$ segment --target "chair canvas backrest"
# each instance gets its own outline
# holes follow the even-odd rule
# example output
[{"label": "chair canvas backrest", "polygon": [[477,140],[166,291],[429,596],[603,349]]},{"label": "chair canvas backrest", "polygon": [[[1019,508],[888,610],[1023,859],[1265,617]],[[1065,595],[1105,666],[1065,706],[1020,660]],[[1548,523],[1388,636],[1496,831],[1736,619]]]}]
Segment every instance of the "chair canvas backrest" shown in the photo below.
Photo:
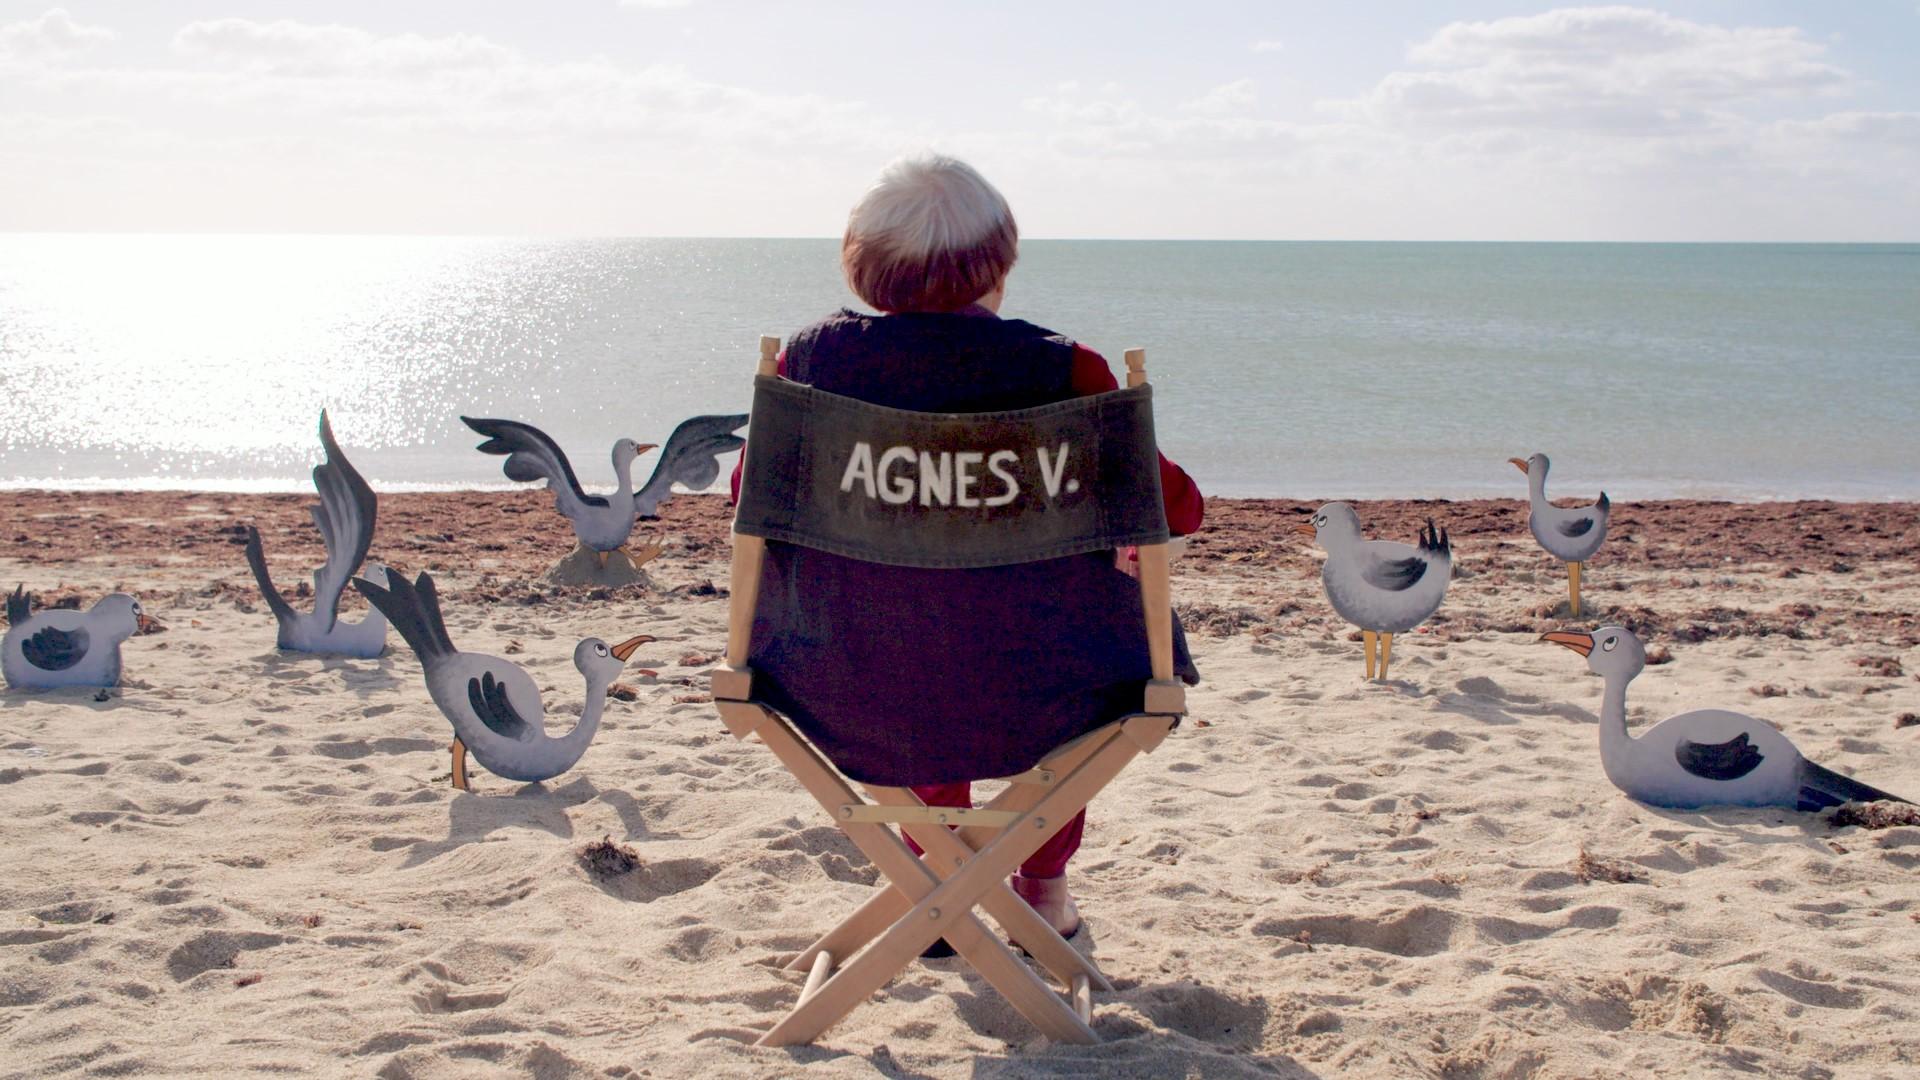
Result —
[{"label": "chair canvas backrest", "polygon": [[[825,399],[848,401],[775,378],[780,339],[763,335],[755,382],[755,411],[750,421],[750,445],[744,454],[741,501],[736,511],[729,585],[729,627],[725,666],[714,675],[715,700],[750,699],[751,669],[747,666],[768,536],[799,543],[843,545],[914,560],[906,565],[989,566],[1055,556],[1066,551],[1137,544],[1145,632],[1153,677],[1146,688],[1145,709],[1171,715],[1185,712],[1183,687],[1174,678],[1168,534],[1161,499],[1144,350],[1128,349],[1127,390],[1006,414],[914,414],[851,402],[876,423],[884,416],[954,423],[954,432],[984,415],[1007,417],[1044,413],[1035,420],[1035,431],[1057,434],[1067,431],[1068,416],[1085,425],[1078,438],[1092,438],[1103,463],[1080,478],[1083,487],[1090,481],[1111,486],[1108,495],[1130,509],[1081,511],[1092,524],[1057,527],[1051,523],[1009,529],[1007,552],[1024,543],[1036,545],[1031,550],[1054,551],[1054,556],[1024,554],[1010,559],[1005,552],[981,562],[931,563],[927,537],[949,540],[965,532],[998,532],[944,526],[922,512],[936,510],[934,496],[923,507],[918,477],[913,498],[880,499],[883,482],[891,483],[892,473],[881,473],[881,460],[894,446],[915,447],[911,442],[895,442],[893,434],[868,445],[873,454],[874,499],[867,501],[907,510],[893,518],[895,530],[864,524],[852,509],[865,497],[865,464],[849,444],[836,476],[815,451],[803,483],[796,476],[786,482],[794,498],[768,506],[785,469],[798,468],[797,462],[783,467],[768,462],[794,446],[805,445],[813,433],[804,428],[809,409],[772,405],[762,420],[762,392],[787,398],[789,388],[818,404]],[[1030,500],[1027,507],[1005,516],[1037,519],[1058,511],[1035,497],[1030,478],[1022,480],[1020,452],[1013,444],[953,447],[954,503],[939,510],[981,511],[988,496],[984,487],[977,493],[983,506],[976,508],[959,504],[959,453],[1015,451],[1015,461],[999,460]],[[1020,445],[1033,455],[1030,462],[1040,473],[1038,490],[1043,497],[1051,482],[1064,494],[1068,478],[1056,441],[1044,462],[1039,452],[1046,445],[1035,433]],[[799,509],[800,497],[830,480],[828,503],[846,502],[846,514]],[[782,423],[802,425],[778,435],[773,430]],[[991,548],[1000,542],[969,540],[968,543]],[[980,464],[998,480],[985,456]],[[992,489],[994,497],[1004,494],[1005,486]],[[1070,439],[1065,461],[1073,461]],[[891,460],[905,466],[899,454]],[[898,498],[899,487],[887,487]],[[941,439],[954,436],[940,431]],[[1125,457],[1108,457],[1124,451]]]},{"label": "chair canvas backrest", "polygon": [[1154,437],[1150,386],[1144,385],[1018,411],[962,414],[913,412],[875,405],[764,374],[755,380],[751,435],[734,527],[737,534],[792,543],[870,562],[909,567],[960,568],[1008,565],[1126,546],[1163,544],[1168,540]]}]

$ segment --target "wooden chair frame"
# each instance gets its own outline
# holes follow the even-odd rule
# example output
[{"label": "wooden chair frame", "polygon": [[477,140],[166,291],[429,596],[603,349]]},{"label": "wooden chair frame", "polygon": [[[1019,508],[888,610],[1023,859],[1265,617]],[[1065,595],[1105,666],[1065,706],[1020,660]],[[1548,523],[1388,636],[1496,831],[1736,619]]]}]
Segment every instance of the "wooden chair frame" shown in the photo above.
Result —
[{"label": "wooden chair frame", "polygon": [[[1140,547],[1139,566],[1152,678],[1145,689],[1144,711],[1101,727],[1055,750],[1033,769],[1008,778],[1009,786],[983,809],[927,807],[910,789],[863,784],[865,799],[784,716],[752,700],[749,650],[767,541],[736,533],[733,538],[727,664],[712,675],[712,693],[724,723],[735,737],[761,739],[884,876],[884,885],[855,913],[794,957],[785,968],[808,973],[796,1006],[756,1042],[764,1047],[809,1043],[878,990],[943,936],[980,975],[1049,1038],[1081,1044],[1099,1042],[1091,1027],[1091,993],[1113,988],[1095,964],[1072,947],[1007,885],[1009,875],[1138,756],[1156,748],[1185,712],[1184,688],[1173,675],[1173,632],[1167,544]],[[1064,995],[1053,990],[973,913],[978,906],[1067,989]],[[780,339],[762,337],[758,374],[775,375]],[[1144,349],[1127,350],[1128,386],[1145,384]],[[906,845],[895,824],[925,850],[924,859]]]}]

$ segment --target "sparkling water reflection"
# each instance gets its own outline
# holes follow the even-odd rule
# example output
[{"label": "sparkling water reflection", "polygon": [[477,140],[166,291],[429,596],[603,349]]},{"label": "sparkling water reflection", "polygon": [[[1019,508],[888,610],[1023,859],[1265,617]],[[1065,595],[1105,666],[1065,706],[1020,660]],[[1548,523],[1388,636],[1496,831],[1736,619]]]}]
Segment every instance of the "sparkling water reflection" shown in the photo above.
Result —
[{"label": "sparkling water reflection", "polygon": [[[1519,493],[1504,458],[1542,448],[1556,455],[1556,490],[1585,495],[1601,480],[1617,498],[1678,494],[1920,496],[1920,249],[1913,246],[1282,244],[1031,241],[1013,280],[1007,312],[1067,331],[1116,357],[1125,344],[1149,345],[1164,445],[1216,493],[1298,495]],[[498,462],[475,453],[459,413],[524,418],[559,437],[589,485],[607,484],[606,448],[620,435],[656,442],[685,414],[745,409],[756,335],[788,332],[851,300],[839,280],[833,241],[539,240],[378,237],[8,236],[0,245],[0,484],[300,489],[318,452],[313,425],[323,404],[359,467],[381,487],[499,485]]]}]

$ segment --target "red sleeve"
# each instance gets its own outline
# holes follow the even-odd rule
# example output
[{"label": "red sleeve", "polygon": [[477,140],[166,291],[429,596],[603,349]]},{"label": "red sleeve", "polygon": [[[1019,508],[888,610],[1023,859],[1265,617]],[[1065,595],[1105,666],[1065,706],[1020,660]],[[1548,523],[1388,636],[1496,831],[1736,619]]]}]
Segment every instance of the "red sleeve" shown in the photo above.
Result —
[{"label": "red sleeve", "polygon": [[[730,485],[730,501],[737,504],[746,452],[743,444],[741,455],[731,476]],[[782,376],[786,375],[785,360],[786,355],[783,349],[777,359],[776,374]]]},{"label": "red sleeve", "polygon": [[[1199,529],[1204,515],[1204,498],[1191,478],[1185,471],[1161,454],[1159,459],[1162,485],[1169,530],[1175,536],[1191,534]],[[1078,395],[1087,396],[1118,389],[1119,385],[1104,358],[1092,350],[1078,344],[1074,346],[1071,386]]]}]

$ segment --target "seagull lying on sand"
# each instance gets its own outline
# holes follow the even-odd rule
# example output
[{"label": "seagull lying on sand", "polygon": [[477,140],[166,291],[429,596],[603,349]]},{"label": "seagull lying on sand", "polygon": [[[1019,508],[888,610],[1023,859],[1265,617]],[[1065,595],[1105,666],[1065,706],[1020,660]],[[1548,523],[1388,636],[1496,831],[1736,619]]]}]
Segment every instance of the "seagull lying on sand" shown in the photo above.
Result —
[{"label": "seagull lying on sand", "polygon": [[670,496],[675,482],[698,491],[712,485],[719,476],[719,456],[742,447],[744,439],[732,433],[747,423],[748,414],[696,416],[682,422],[672,433],[648,482],[636,492],[632,487],[631,466],[637,456],[656,447],[622,438],[613,444],[612,459],[617,487],[611,496],[588,495],[581,487],[568,459],[555,442],[541,430],[517,421],[461,417],[462,422],[488,439],[477,447],[488,454],[507,455],[502,470],[510,480],[529,482],[546,479],[560,513],[569,519],[580,544],[596,553],[603,569],[610,554],[624,548],[636,519],[657,517],[658,506]]},{"label": "seagull lying on sand", "polygon": [[1376,640],[1379,644],[1378,677],[1386,679],[1393,635],[1416,627],[1434,613],[1441,604],[1452,571],[1449,538],[1429,521],[1417,547],[1389,541],[1369,541],[1362,538],[1360,520],[1350,504],[1336,502],[1323,505],[1299,531],[1314,535],[1327,553],[1322,576],[1328,598],[1337,613],[1363,630],[1367,679],[1374,678]]},{"label": "seagull lying on sand", "polygon": [[1527,459],[1507,459],[1528,476],[1530,486],[1529,503],[1529,527],[1540,546],[1568,566],[1571,615],[1579,617],[1582,566],[1598,549],[1605,539],[1610,515],[1610,501],[1603,491],[1596,503],[1589,506],[1562,509],[1552,506],[1544,492],[1550,461],[1545,453],[1536,453]]},{"label": "seagull lying on sand", "polygon": [[1600,721],[1600,744],[1603,769],[1609,780],[1630,797],[1653,806],[1688,810],[1711,805],[1775,806],[1812,812],[1848,802],[1907,801],[1806,760],[1785,736],[1764,721],[1731,711],[1711,709],[1681,713],[1657,724],[1637,738],[1628,733],[1625,697],[1628,683],[1645,668],[1645,654],[1640,640],[1624,627],[1608,625],[1589,632],[1551,632],[1539,640],[1561,645],[1585,656],[1592,671],[1603,676],[1605,685]]},{"label": "seagull lying on sand", "polygon": [[[360,567],[373,540],[377,503],[374,492],[340,450],[323,409],[319,431],[327,459],[311,471],[321,501],[309,508],[327,550],[326,562],[314,574],[314,611],[310,614],[297,613],[273,585],[265,561],[258,528],[247,526],[246,556],[263,595],[278,624],[277,645],[284,650],[365,658],[378,657],[386,648],[387,620],[375,608],[357,625],[338,620],[338,604],[350,578]],[[380,576],[380,567],[368,566],[369,573]]]},{"label": "seagull lying on sand", "polygon": [[119,682],[122,668],[120,646],[129,637],[156,629],[158,624],[146,615],[135,598],[120,592],[104,597],[85,612],[60,609],[31,613],[32,600],[21,585],[6,600],[8,628],[0,645],[0,666],[10,687],[44,689],[74,686],[112,687]]},{"label": "seagull lying on sand", "polygon": [[574,652],[574,664],[587,680],[582,714],[572,731],[556,739],[545,734],[543,705],[538,687],[524,669],[502,658],[456,651],[447,633],[432,578],[423,571],[414,583],[388,569],[386,589],[358,577],[352,583],[390,620],[420,660],[431,698],[454,727],[456,738],[452,745],[454,787],[468,790],[465,756],[469,748],[481,765],[502,778],[525,782],[544,781],[567,771],[584,755],[600,725],[607,692],[634,650],[655,638],[641,634],[611,647],[597,637],[580,641]]}]

